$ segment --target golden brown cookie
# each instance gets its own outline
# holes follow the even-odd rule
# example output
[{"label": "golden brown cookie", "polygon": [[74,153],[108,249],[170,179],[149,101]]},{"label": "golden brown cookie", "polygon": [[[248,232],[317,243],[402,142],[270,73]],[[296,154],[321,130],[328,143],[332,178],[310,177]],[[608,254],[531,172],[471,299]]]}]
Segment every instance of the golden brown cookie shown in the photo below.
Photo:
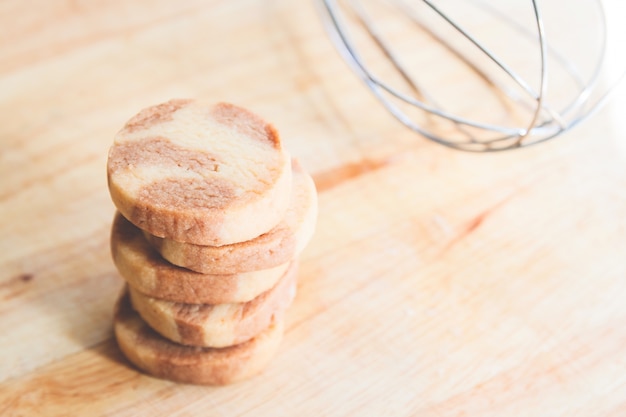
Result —
[{"label": "golden brown cookie", "polygon": [[163,257],[173,264],[203,273],[220,274],[230,274],[274,267],[289,261],[300,253],[312,238],[315,228],[317,217],[317,195],[314,182],[298,161],[294,160],[292,164],[293,178],[293,186],[291,204],[281,222],[274,228],[268,232],[252,240],[221,246],[208,246],[177,242],[171,239],[159,238],[148,233],[144,233],[149,242],[160,252]]},{"label": "golden brown cookie", "polygon": [[118,345],[128,360],[141,370],[156,377],[184,383],[212,385],[224,385],[249,378],[263,371],[278,350],[283,332],[283,322],[278,320],[274,322],[265,330],[249,341],[225,348],[207,348],[183,346],[172,342],[158,334],[146,324],[132,308],[128,294],[124,292],[116,304],[114,320],[114,330]]},{"label": "golden brown cookie", "polygon": [[148,297],[129,287],[129,292],[132,305],[146,323],[164,337],[174,342],[186,345],[218,348],[242,343],[252,338],[269,326],[273,319],[281,319],[295,296],[297,269],[295,262],[275,286],[249,302],[224,304],[186,304]]},{"label": "golden brown cookie", "polygon": [[215,304],[247,302],[273,287],[289,267],[289,262],[267,269],[223,275],[197,273],[174,265],[164,260],[154,248],[146,240],[141,230],[128,221],[118,211],[114,219],[111,234],[111,251],[114,262],[122,277],[135,289],[149,296],[181,303],[200,304]]},{"label": "golden brown cookie", "polygon": [[192,100],[173,100],[145,109],[128,121],[114,139],[114,143],[109,152],[107,167],[109,189],[113,202],[124,217],[140,228],[156,236],[202,245],[221,245],[250,240],[270,230],[281,221],[290,203],[291,183],[290,157],[283,148],[278,134],[274,127],[247,110],[230,104],[222,103],[214,105]]}]

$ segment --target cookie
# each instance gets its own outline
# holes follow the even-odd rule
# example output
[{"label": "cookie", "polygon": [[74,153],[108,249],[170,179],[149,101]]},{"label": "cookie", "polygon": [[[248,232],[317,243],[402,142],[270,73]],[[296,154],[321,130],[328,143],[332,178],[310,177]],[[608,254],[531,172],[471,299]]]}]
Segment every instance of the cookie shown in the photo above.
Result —
[{"label": "cookie", "polygon": [[148,297],[130,287],[129,292],[132,305],[146,323],[163,336],[174,342],[186,345],[208,347],[225,347],[242,343],[252,338],[265,329],[276,318],[281,318],[295,296],[297,267],[294,262],[276,286],[250,301],[245,303],[217,304],[186,304]]},{"label": "cookie", "polygon": [[146,232],[144,234],[152,246],[156,248],[163,257],[173,264],[203,273],[218,274],[229,274],[271,268],[289,261],[301,252],[311,239],[315,228],[317,217],[317,195],[314,182],[298,161],[294,160],[292,164],[293,180],[293,186],[291,204],[282,220],[276,227],[256,238],[251,240],[218,247],[181,243],[171,239],[160,238]]},{"label": "cookie", "polygon": [[289,262],[267,269],[223,275],[197,273],[174,265],[164,260],[154,248],[146,240],[141,230],[128,221],[118,211],[114,219],[111,234],[111,251],[113,260],[121,276],[136,290],[148,296],[181,303],[198,304],[218,304],[247,302],[273,287],[289,267]]},{"label": "cookie", "polygon": [[172,342],[160,335],[148,326],[133,309],[127,292],[124,292],[116,304],[114,319],[114,331],[118,345],[128,360],[141,370],[156,377],[183,383],[211,385],[224,385],[249,378],[263,371],[277,352],[283,333],[283,323],[279,320],[272,322],[268,328],[249,341],[225,348],[207,348],[183,346]]},{"label": "cookie", "polygon": [[226,103],[213,105],[193,100],[172,100],[165,103],[145,109],[128,121],[116,135],[108,156],[107,175],[110,194],[117,209],[132,223],[153,235],[193,244],[218,246],[252,239],[270,230],[281,221],[290,203],[291,185],[290,157],[283,148],[276,129],[256,115],[242,108]]}]

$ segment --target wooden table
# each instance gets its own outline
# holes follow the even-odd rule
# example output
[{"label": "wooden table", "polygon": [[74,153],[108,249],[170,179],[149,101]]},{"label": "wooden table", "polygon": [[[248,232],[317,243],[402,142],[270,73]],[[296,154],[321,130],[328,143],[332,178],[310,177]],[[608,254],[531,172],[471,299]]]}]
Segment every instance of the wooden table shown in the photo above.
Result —
[{"label": "wooden table", "polygon": [[[1,1],[0,5],[0,416],[179,416],[204,415],[333,416],[337,415],[488,416],[626,416],[626,155],[623,101],[617,99],[582,126],[546,144],[505,153],[475,154],[452,151],[409,132],[387,114],[341,61],[325,34],[312,2],[280,0],[194,1]],[[279,353],[265,373],[250,381],[220,388],[181,385],[144,376],[127,364],[112,337],[112,307],[123,283],[109,258],[109,232],[114,210],[106,187],[105,162],[114,133],[140,108],[175,97],[197,97],[234,102],[252,109],[277,124],[289,149],[314,176],[319,192],[320,212],[316,236],[303,254],[297,300],[288,312],[287,331]]]}]

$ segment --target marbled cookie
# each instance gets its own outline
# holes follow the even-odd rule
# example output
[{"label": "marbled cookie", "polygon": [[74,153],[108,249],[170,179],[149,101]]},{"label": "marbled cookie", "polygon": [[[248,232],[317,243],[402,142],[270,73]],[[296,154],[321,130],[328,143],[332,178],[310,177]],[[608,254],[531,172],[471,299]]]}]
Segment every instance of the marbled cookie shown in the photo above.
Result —
[{"label": "marbled cookie", "polygon": [[206,348],[185,346],[174,343],[163,337],[150,328],[132,308],[128,294],[124,292],[116,304],[114,319],[114,331],[119,347],[130,362],[143,371],[156,377],[184,383],[212,385],[224,385],[249,378],[263,371],[278,350],[283,333],[283,322],[279,320],[272,322],[269,327],[252,339],[240,344],[223,348]]},{"label": "marbled cookie", "polygon": [[199,273],[173,265],[162,258],[159,254],[146,240],[142,231],[127,220],[118,212],[114,219],[110,239],[112,257],[120,274],[132,287],[148,296],[180,303],[201,304],[215,304],[247,302],[273,287],[283,275],[289,265],[288,261],[272,268],[239,273],[220,275]]},{"label": "marbled cookie", "polygon": [[165,103],[145,109],[128,121],[114,139],[114,143],[109,152],[107,167],[109,189],[113,202],[124,217],[140,228],[156,236],[194,244],[219,246],[252,239],[275,227],[284,216],[290,202],[291,186],[290,156],[283,148],[278,134],[274,127],[247,110],[225,103],[213,105],[191,100],[172,100]]},{"label": "marbled cookie", "polygon": [[295,296],[296,286],[297,266],[294,262],[276,286],[248,302],[244,303],[218,304],[186,304],[148,297],[130,287],[129,291],[132,305],[146,323],[163,336],[172,341],[184,345],[208,347],[225,347],[242,343],[252,338],[269,326],[274,319],[281,319]]},{"label": "marbled cookie", "polygon": [[292,164],[293,180],[291,204],[281,222],[268,232],[252,240],[221,246],[209,246],[178,242],[172,239],[160,238],[145,232],[144,234],[150,243],[159,251],[162,256],[173,264],[203,273],[218,274],[229,274],[271,268],[289,261],[300,253],[312,238],[315,228],[317,217],[317,195],[314,182],[298,161],[294,160]]}]

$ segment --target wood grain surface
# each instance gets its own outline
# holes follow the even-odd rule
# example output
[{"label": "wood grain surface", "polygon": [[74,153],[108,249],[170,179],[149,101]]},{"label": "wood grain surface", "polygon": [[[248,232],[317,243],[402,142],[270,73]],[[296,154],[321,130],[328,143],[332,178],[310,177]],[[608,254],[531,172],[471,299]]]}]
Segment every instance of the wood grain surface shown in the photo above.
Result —
[{"label": "wood grain surface", "polygon": [[[256,0],[0,1],[0,416],[246,416],[541,416],[626,416],[626,136],[623,95],[577,129],[547,143],[506,153],[474,154],[452,151],[407,131],[387,114],[340,59],[325,34],[313,1]],[[180,385],[139,374],[123,357],[112,338],[112,307],[123,283],[110,260],[109,235],[114,209],[108,194],[105,172],[106,154],[116,131],[140,108],[175,97],[199,97],[233,102],[250,108],[277,124],[289,149],[314,176],[321,201],[316,235],[302,256],[297,298],[288,313],[286,334],[279,353],[265,373],[249,381],[221,388]]]}]

